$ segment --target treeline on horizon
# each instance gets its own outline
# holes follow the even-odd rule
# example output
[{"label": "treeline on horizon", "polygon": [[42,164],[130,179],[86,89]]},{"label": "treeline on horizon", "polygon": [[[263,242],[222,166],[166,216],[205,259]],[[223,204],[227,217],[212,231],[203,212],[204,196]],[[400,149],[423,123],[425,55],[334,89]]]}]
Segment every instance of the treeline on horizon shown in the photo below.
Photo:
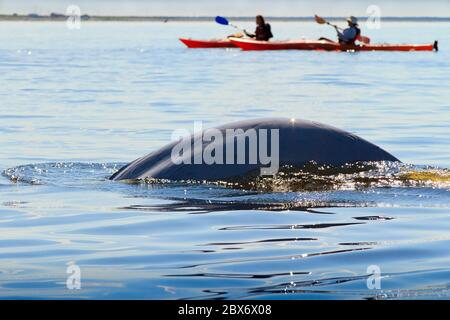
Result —
[{"label": "treeline on horizon", "polygon": [[[209,21],[214,20],[215,16],[116,16],[83,14],[79,17],[83,20],[100,21],[160,21],[164,22],[175,21]],[[0,20],[21,21],[21,20],[32,21],[40,21],[44,20],[48,21],[55,20],[57,21],[66,19],[70,16],[64,14],[56,13],[52,13],[48,15],[42,15],[31,13],[26,15],[16,14],[0,14]],[[382,17],[383,21],[437,21],[450,22],[450,17],[428,17],[410,16],[406,17],[402,16],[385,16],[387,17]],[[265,18],[272,21],[309,21],[314,17],[310,16],[302,16],[298,17],[292,16],[288,17],[278,16],[271,16],[269,15]],[[229,20],[240,21],[254,21],[254,16],[228,16]],[[347,17],[325,16],[326,20],[342,20]],[[362,19],[366,19],[369,17],[358,17]]]}]

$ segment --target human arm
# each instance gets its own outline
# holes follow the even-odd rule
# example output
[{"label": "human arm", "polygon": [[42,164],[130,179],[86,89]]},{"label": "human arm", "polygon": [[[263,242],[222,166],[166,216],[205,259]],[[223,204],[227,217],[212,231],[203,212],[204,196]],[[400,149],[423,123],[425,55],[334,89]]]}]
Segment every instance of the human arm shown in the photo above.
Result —
[{"label": "human arm", "polygon": [[244,29],[243,31],[245,34],[247,36],[251,38],[255,38],[256,35],[248,32]]}]

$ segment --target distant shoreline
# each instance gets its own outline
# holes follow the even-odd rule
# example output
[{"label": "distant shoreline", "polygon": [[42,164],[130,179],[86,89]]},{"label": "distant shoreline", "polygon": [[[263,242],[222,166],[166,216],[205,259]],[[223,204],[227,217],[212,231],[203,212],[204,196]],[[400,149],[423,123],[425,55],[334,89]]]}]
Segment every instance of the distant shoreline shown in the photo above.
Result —
[{"label": "distant shoreline", "polygon": [[[214,16],[200,16],[196,17],[182,16],[98,16],[85,14],[81,16],[81,20],[86,21],[104,21],[127,22],[206,22],[214,21]],[[51,15],[36,15],[38,14],[20,15],[17,14],[9,15],[0,14],[0,21],[62,21],[67,20],[68,16],[61,14],[52,13]],[[382,17],[382,21],[403,22],[450,22],[450,17],[393,17]],[[313,17],[292,17],[266,16],[267,20],[273,21],[296,22],[308,22],[313,20]],[[226,17],[233,21],[253,21],[255,17]],[[325,17],[326,19],[331,21],[344,20],[346,17]],[[360,19],[367,19],[367,17],[360,17]]]}]

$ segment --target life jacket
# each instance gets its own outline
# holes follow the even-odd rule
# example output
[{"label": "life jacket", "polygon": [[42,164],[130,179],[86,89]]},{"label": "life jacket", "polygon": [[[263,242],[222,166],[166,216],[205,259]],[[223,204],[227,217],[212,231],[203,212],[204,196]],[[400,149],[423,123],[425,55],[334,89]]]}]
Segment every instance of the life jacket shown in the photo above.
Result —
[{"label": "life jacket", "polygon": [[271,27],[270,24],[267,23],[263,25],[265,26],[257,26],[257,27],[255,31],[255,39],[257,40],[264,41],[268,41],[271,37],[272,39],[273,35],[271,31]]},{"label": "life jacket", "polygon": [[356,30],[355,37],[352,39],[348,41],[341,41],[339,38],[339,43],[350,45],[354,45],[356,40],[361,41],[361,31],[358,27],[354,26],[350,28],[352,28]]}]

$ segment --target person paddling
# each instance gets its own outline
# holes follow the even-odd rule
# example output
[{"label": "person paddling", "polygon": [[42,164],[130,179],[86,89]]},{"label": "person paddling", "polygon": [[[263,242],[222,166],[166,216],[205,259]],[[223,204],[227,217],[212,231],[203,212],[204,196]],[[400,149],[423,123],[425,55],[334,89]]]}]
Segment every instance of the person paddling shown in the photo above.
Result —
[{"label": "person paddling", "polygon": [[247,36],[256,39],[254,40],[264,41],[268,41],[271,37],[272,39],[273,35],[271,31],[271,27],[269,23],[265,23],[263,16],[259,15],[257,16],[256,17],[256,22],[257,26],[254,34],[248,33],[245,29],[244,32]]},{"label": "person paddling", "polygon": [[[369,45],[371,41],[369,37],[361,35],[361,31],[358,26],[358,22],[356,17],[351,16],[347,20],[349,27],[343,30],[336,25],[332,24],[323,18],[315,14],[314,18],[317,23],[322,24],[326,24],[334,27],[338,34],[338,39],[340,44],[344,44],[355,45],[355,41],[357,40],[361,42],[365,45]],[[318,39],[330,42],[335,42],[331,40],[323,37]]]},{"label": "person paddling", "polygon": [[348,19],[347,17],[348,28],[345,29],[341,31],[340,29],[336,28],[339,43],[344,44],[348,44],[353,45],[355,42],[359,37],[361,33],[361,31],[358,26],[358,21],[356,17],[352,16],[351,15]]}]

